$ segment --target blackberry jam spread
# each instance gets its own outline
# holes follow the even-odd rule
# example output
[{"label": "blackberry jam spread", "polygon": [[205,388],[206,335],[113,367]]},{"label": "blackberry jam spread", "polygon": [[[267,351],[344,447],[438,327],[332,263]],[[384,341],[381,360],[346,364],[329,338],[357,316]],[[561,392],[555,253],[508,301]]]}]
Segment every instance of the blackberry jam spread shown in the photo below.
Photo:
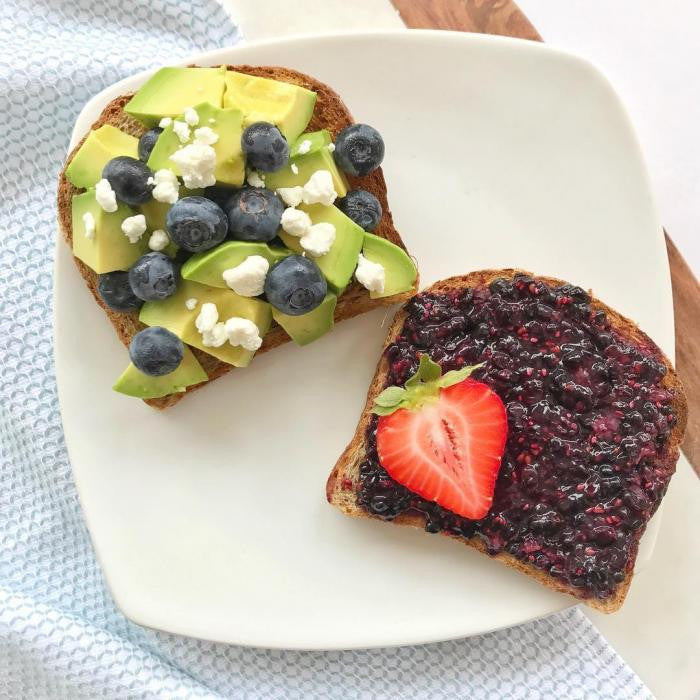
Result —
[{"label": "blackberry jam spread", "polygon": [[584,597],[609,598],[633,567],[641,534],[666,491],[678,453],[667,445],[676,419],[672,409],[673,395],[661,385],[666,369],[657,348],[647,340],[632,345],[613,329],[604,311],[592,308],[589,294],[572,284],[555,287],[522,275],[511,279],[496,279],[489,285],[440,294],[422,293],[407,304],[407,318],[399,336],[385,351],[390,367],[386,385],[402,385],[417,368],[420,354],[426,353],[446,371],[485,362],[472,376],[492,387],[505,402],[508,419],[508,437],[491,510],[481,521],[467,520],[417,496],[390,478],[380,465],[376,450],[376,415],[367,429],[367,458],[361,466],[357,502],[371,514],[390,520],[404,513],[423,513],[427,531],[481,538],[490,554],[506,552],[543,570]]}]

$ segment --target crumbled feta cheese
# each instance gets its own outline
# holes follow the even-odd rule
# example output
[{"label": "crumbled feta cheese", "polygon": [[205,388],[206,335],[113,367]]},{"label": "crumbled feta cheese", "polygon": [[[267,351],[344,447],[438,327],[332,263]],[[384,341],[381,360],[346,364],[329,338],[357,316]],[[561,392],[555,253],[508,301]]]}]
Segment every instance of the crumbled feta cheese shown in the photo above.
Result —
[{"label": "crumbled feta cheese", "polygon": [[281,218],[281,225],[284,231],[294,236],[301,237],[306,235],[310,230],[312,223],[309,216],[306,212],[288,206],[284,211]]},{"label": "crumbled feta cheese", "polygon": [[232,268],[225,270],[222,274],[223,279],[228,286],[236,293],[242,296],[249,297],[257,296],[263,293],[266,276],[269,269],[269,263],[267,259],[258,255],[251,255],[238,265]]},{"label": "crumbled feta cheese", "polygon": [[249,351],[254,352],[258,350],[262,343],[262,339],[259,333],[259,330],[255,323],[245,318],[233,317],[226,321],[225,326],[226,333],[229,343],[233,346],[240,346]]},{"label": "crumbled feta cheese", "polygon": [[298,175],[299,171],[298,166],[294,163],[292,163],[290,167],[291,170],[294,175]]},{"label": "crumbled feta cheese", "polygon": [[193,107],[189,107],[185,109],[183,114],[185,122],[190,126],[196,126],[199,122],[199,115]]},{"label": "crumbled feta cheese", "polygon": [[335,151],[335,144],[331,142],[327,146],[327,150],[332,153],[333,152]]},{"label": "crumbled feta cheese", "polygon": [[179,188],[180,184],[175,174],[170,169],[160,169],[154,173],[154,175],[148,179],[148,184],[153,184],[154,186],[152,193],[153,198],[158,201],[173,204],[179,199]]},{"label": "crumbled feta cheese", "polygon": [[309,152],[313,143],[308,139],[304,139],[301,143],[297,149],[298,154],[305,154]]},{"label": "crumbled feta cheese", "polygon": [[304,250],[315,257],[319,257],[328,253],[332,246],[335,240],[336,234],[335,225],[325,222],[320,222],[310,227],[308,231],[300,240],[300,244]]},{"label": "crumbled feta cheese", "polygon": [[303,188],[300,186],[294,186],[296,187],[280,188],[275,191],[289,207],[295,207],[299,205],[302,200]]},{"label": "crumbled feta cheese", "polygon": [[216,153],[210,145],[199,143],[194,143],[183,147],[170,156],[171,160],[179,167],[185,186],[190,189],[207,187],[215,184],[216,180],[214,173],[216,165]]},{"label": "crumbled feta cheese", "polygon": [[208,123],[213,124],[217,123],[216,122],[216,119],[212,117],[211,116],[208,120]]},{"label": "crumbled feta cheese", "polygon": [[160,120],[159,125],[160,129],[164,129],[171,125],[173,121],[171,117],[164,117]]},{"label": "crumbled feta cheese", "polygon": [[137,243],[145,232],[147,227],[145,217],[142,213],[134,216],[126,217],[121,224],[121,229],[132,244]]},{"label": "crumbled feta cheese", "polygon": [[169,245],[170,239],[167,233],[161,229],[155,229],[149,237],[148,244],[151,251],[162,251]]},{"label": "crumbled feta cheese", "polygon": [[207,302],[202,305],[200,312],[195,321],[195,326],[202,336],[202,342],[205,347],[221,347],[227,340],[227,336],[224,322],[218,322],[218,310],[215,304]]},{"label": "crumbled feta cheese", "polygon": [[93,214],[90,212],[86,212],[82,217],[84,225],[84,235],[86,239],[90,240],[94,239],[95,235],[96,223]]},{"label": "crumbled feta cheese", "polygon": [[355,275],[358,282],[370,291],[383,293],[385,289],[385,269],[381,264],[370,261],[360,252],[358,259],[358,263]]},{"label": "crumbled feta cheese", "polygon": [[193,311],[196,307],[199,301],[195,298],[188,298],[185,302],[185,306],[189,311]]},{"label": "crumbled feta cheese", "polygon": [[194,143],[201,143],[207,145],[214,145],[219,139],[219,135],[208,126],[197,128],[194,132]]},{"label": "crumbled feta cheese", "polygon": [[331,205],[337,197],[333,184],[331,173],[327,170],[317,170],[311,177],[303,187],[303,202],[306,204],[320,203],[327,206]]},{"label": "crumbled feta cheese", "polygon": [[190,128],[187,123],[179,120],[173,120],[173,130],[177,136],[181,143],[186,143],[190,138]]},{"label": "crumbled feta cheese", "polygon": [[104,178],[97,182],[95,189],[95,196],[96,200],[103,210],[109,213],[117,211],[118,206],[116,200],[116,196],[108,180]]},{"label": "crumbled feta cheese", "polygon": [[246,181],[249,186],[257,188],[261,188],[265,187],[265,182],[261,174],[254,170],[251,170],[248,175]]}]

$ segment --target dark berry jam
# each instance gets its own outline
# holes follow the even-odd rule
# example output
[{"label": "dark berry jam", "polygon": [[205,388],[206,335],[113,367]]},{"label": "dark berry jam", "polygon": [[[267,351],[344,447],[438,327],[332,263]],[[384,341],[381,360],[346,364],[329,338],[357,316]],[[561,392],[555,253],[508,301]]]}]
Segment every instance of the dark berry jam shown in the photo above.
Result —
[{"label": "dark berry jam", "polygon": [[666,370],[657,348],[650,343],[631,345],[611,327],[604,311],[593,308],[588,293],[572,285],[553,287],[525,276],[494,280],[490,285],[446,294],[419,294],[407,304],[408,317],[397,340],[386,349],[390,367],[387,385],[402,385],[417,368],[419,355],[425,352],[447,372],[467,364],[486,363],[473,376],[491,386],[506,404],[509,432],[491,511],[480,521],[467,520],[417,496],[392,480],[380,465],[376,451],[376,416],[368,426],[368,458],[361,466],[357,500],[368,512],[388,520],[407,512],[421,512],[426,518],[426,530],[481,538],[490,554],[506,551],[577,590],[580,597],[609,597],[633,566],[642,532],[666,491],[678,454],[667,446],[676,418],[672,410],[672,394],[661,386]]}]

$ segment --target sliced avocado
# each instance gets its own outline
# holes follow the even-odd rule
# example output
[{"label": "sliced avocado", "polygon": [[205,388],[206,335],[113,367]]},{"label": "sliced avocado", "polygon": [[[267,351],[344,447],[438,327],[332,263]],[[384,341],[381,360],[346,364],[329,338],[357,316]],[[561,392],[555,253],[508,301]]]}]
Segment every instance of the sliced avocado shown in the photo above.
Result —
[{"label": "sliced avocado", "polygon": [[223,272],[238,265],[251,255],[258,255],[267,259],[271,265],[289,255],[291,251],[287,249],[278,247],[272,247],[264,243],[240,241],[227,241],[211,250],[193,255],[183,266],[181,272],[183,278],[213,287],[228,288],[222,277]]},{"label": "sliced avocado", "polygon": [[224,93],[223,106],[239,109],[243,112],[244,127],[259,121],[271,122],[278,127],[289,143],[293,143],[307,126],[312,116],[316,99],[316,93],[300,86],[285,82],[253,76],[233,71],[227,71],[225,75],[226,88]]},{"label": "sliced avocado", "polygon": [[[122,202],[118,202],[118,209],[112,213],[105,212],[96,200],[94,188],[72,197],[72,242],[74,255],[99,274],[119,270],[126,270],[148,250],[148,237],[145,233],[137,243],[131,243],[120,228],[124,218],[134,215],[134,211]],[[86,230],[84,214],[91,214],[95,224],[94,237],[88,238],[85,234]]]},{"label": "sliced avocado", "polygon": [[[328,253],[318,258],[313,258],[323,273],[332,289],[338,294],[348,284],[356,267],[359,254],[362,248],[365,231],[334,206],[326,206],[319,204],[303,205],[299,207],[308,213],[313,224],[324,222],[332,223],[335,228],[336,234],[335,242]],[[290,235],[280,230],[280,237],[287,247],[296,252],[303,253],[299,238]]]},{"label": "sliced avocado", "polygon": [[[332,142],[331,136],[328,130],[323,129],[315,132],[311,132],[300,135],[290,147],[290,158],[294,158],[298,155],[301,155],[313,153],[325,147],[327,149],[328,145]],[[300,147],[304,152],[299,153]]]},{"label": "sliced avocado", "polygon": [[[221,109],[208,103],[202,103],[193,107],[199,116],[199,123],[191,128],[191,137],[194,138],[194,131],[200,127],[210,127],[218,136],[218,140],[212,146],[216,154],[216,168],[214,173],[217,182],[233,186],[239,186],[243,184],[245,173],[245,161],[241,150],[242,116],[241,111],[234,109]],[[178,168],[169,157],[184,145],[175,132],[171,123],[159,136],[148,160],[148,166],[154,171],[167,168],[180,175]]]},{"label": "sliced avocado", "polygon": [[189,348],[185,346],[183,360],[176,370],[165,375],[156,377],[144,374],[131,363],[113,385],[113,390],[126,395],[143,399],[159,398],[173,393],[184,392],[187,387],[207,381],[208,376]]},{"label": "sliced avocado", "polygon": [[67,178],[75,187],[84,188],[93,186],[102,178],[102,171],[106,163],[114,157],[122,155],[137,158],[138,139],[125,133],[111,125],[105,124],[95,130],[91,131],[72,159],[65,172]]},{"label": "sliced avocado", "polygon": [[374,299],[389,296],[403,292],[409,291],[413,288],[418,275],[416,265],[404,250],[387,240],[376,235],[365,232],[362,252],[365,257],[372,262],[381,264],[385,270],[385,287],[384,292],[370,292],[370,298]]},{"label": "sliced avocado", "polygon": [[220,108],[223,102],[225,66],[214,68],[176,67],[164,67],[157,71],[136,93],[123,109],[130,115],[141,121],[148,126],[156,126],[163,117],[175,117],[183,113],[186,108],[199,103],[206,102]]},{"label": "sliced avocado", "polygon": [[[261,337],[268,331],[271,323],[271,309],[269,304],[258,299],[241,297],[229,289],[217,288],[182,279],[175,294],[163,300],[148,302],[142,307],[139,318],[145,324],[150,326],[161,325],[180,337],[184,342],[237,367],[245,367],[250,363],[255,353],[227,343],[218,348],[203,346],[202,337],[195,327],[195,320],[199,314],[203,303],[210,302],[216,304],[219,314],[219,321],[225,321],[232,317],[241,317],[253,321],[258,327]],[[196,307],[190,311],[184,303],[192,297],[198,301]]]},{"label": "sliced avocado", "polygon": [[[290,161],[279,170],[275,172],[266,174],[265,185],[268,189],[278,190],[277,189],[304,185],[317,170],[327,170],[331,173],[335,191],[339,197],[344,197],[348,190],[348,184],[343,173],[337,168],[331,152],[327,149],[327,144],[320,145],[323,139],[323,132],[315,132],[301,135],[293,147],[298,149],[305,139],[312,140],[312,147],[308,153],[300,154],[290,157]],[[314,149],[314,143],[319,147]],[[292,169],[294,165],[297,172]]]},{"label": "sliced avocado", "polygon": [[272,307],[272,317],[285,331],[297,345],[304,346],[314,341],[332,329],[334,324],[334,313],[337,301],[337,296],[329,292],[320,305],[308,313],[298,316],[292,316],[284,314]]}]

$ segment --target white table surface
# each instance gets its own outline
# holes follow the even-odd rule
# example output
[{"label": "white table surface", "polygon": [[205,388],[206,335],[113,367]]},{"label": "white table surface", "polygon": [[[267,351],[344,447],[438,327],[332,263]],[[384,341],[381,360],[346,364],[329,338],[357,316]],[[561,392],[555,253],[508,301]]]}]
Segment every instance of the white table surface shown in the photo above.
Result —
[{"label": "white table surface", "polygon": [[[700,44],[693,29],[700,21],[700,4],[695,0],[566,0],[519,0],[519,4],[547,42],[580,54],[597,64],[613,83],[628,108],[646,154],[664,224],[696,274],[700,274],[700,139],[696,138],[700,115]],[[653,559],[635,579],[623,609],[612,616],[586,611],[593,622],[660,700],[700,698],[700,547],[700,482],[685,459],[681,459],[668,493],[660,532]],[[292,4],[275,0],[220,0],[250,41],[292,34],[349,30],[398,28],[404,26],[388,0],[298,0]]]}]

